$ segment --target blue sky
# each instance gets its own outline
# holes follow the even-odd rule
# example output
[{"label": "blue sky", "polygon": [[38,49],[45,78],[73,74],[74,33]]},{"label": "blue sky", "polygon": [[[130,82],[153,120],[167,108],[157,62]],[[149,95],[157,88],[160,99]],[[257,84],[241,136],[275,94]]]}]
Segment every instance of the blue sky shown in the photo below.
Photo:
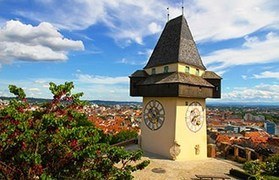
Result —
[{"label": "blue sky", "polygon": [[[166,22],[167,7],[170,7],[170,18],[181,15],[181,1],[169,0],[111,0],[107,1],[101,0],[66,0],[62,1],[54,0],[0,0],[0,96],[10,96],[8,89],[8,84],[14,84],[24,88],[29,97],[52,98],[48,88],[48,82],[62,83],[72,80],[75,84],[75,92],[85,92],[84,99],[116,100],[127,101],[140,101],[140,98],[130,98],[129,93],[129,75],[138,69],[142,69],[149,57],[159,37]],[[279,103],[279,1],[269,0],[184,0],[185,15],[197,45],[203,61],[208,70],[212,70],[222,75],[222,99],[217,102],[248,102]]]}]

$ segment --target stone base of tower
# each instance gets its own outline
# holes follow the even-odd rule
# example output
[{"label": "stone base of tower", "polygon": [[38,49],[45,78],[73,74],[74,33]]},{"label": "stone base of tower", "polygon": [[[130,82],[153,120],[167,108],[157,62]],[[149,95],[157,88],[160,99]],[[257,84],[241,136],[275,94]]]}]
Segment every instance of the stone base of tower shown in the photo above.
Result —
[{"label": "stone base of tower", "polygon": [[[205,100],[203,99],[182,98],[174,97],[143,97],[143,108],[150,100],[156,100],[160,102],[163,106],[165,111],[165,120],[161,128],[157,130],[152,130],[147,127],[142,119],[141,130],[140,145],[143,150],[160,155],[169,159],[177,160],[181,161],[188,160],[202,160],[207,158],[207,141],[205,113]],[[193,102],[197,102],[202,105],[203,109],[203,115],[204,120],[201,129],[196,132],[193,131],[188,128],[185,120],[187,108]]]}]

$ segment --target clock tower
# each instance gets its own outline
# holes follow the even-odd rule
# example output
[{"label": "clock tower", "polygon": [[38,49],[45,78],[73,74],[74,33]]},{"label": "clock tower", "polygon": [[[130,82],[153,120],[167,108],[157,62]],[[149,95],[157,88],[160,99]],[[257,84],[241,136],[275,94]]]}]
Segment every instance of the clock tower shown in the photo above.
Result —
[{"label": "clock tower", "polygon": [[150,58],[143,70],[136,70],[130,77],[130,96],[143,96],[143,105],[141,131],[139,142],[142,149],[175,160],[192,160],[205,159],[207,156],[206,107],[205,98],[220,98],[221,94],[221,77],[211,71],[207,71],[201,59],[186,20],[183,15],[167,22]]}]

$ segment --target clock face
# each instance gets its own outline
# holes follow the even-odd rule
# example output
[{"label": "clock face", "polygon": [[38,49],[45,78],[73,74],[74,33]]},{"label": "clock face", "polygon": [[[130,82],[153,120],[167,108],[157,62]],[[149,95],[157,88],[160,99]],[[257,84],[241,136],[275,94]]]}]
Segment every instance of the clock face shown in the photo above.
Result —
[{"label": "clock face", "polygon": [[158,130],[163,125],[165,118],[165,112],[163,107],[161,103],[156,100],[150,100],[146,105],[144,109],[143,115],[144,121],[147,127],[152,130]]},{"label": "clock face", "polygon": [[188,107],[187,111],[186,112],[186,116],[185,118],[187,126],[191,131],[196,132],[200,130],[203,124],[204,118],[204,113],[203,108],[201,104],[197,102],[192,102]]}]

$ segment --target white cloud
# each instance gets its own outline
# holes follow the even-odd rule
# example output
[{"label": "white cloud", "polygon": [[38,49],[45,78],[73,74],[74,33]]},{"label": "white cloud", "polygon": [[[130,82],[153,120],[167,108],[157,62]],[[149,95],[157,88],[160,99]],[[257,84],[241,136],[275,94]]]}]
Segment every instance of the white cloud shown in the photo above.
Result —
[{"label": "white cloud", "polygon": [[278,14],[279,16],[276,6],[279,7],[279,1],[259,0],[235,0],[231,1],[217,0],[197,0],[187,2],[190,9],[188,11],[186,7],[187,16],[189,16],[188,20],[194,36],[197,41],[209,41],[214,40],[214,41],[237,38],[245,36],[250,34],[260,29],[273,26],[273,28],[279,27]]},{"label": "white cloud", "polygon": [[270,78],[279,79],[279,72],[278,72],[264,71],[266,72],[262,72],[262,73],[257,75],[257,74],[252,75],[255,77],[253,78],[259,79]]},{"label": "white cloud", "polygon": [[122,64],[136,65],[136,62],[125,59],[127,58],[123,58],[119,61],[116,62]]},{"label": "white cloud", "polygon": [[36,26],[24,24],[19,21],[10,20],[0,29],[0,63],[8,63],[14,60],[37,61],[63,61],[68,60],[67,53],[72,50],[83,50],[84,48],[82,41],[74,41],[63,37],[63,35],[53,26],[49,23],[43,22]]},{"label": "white cloud", "polygon": [[146,61],[144,61],[138,62],[133,60],[129,60],[125,58],[120,59],[122,60],[115,62],[117,63],[131,65],[142,65],[146,64]]},{"label": "white cloud", "polygon": [[222,94],[222,101],[226,101],[231,102],[235,101],[236,102],[279,102],[279,85],[264,84],[260,84],[253,87],[239,87],[234,88],[231,92],[223,93]]},{"label": "white cloud", "polygon": [[38,88],[30,88],[27,90],[32,91],[38,91],[39,93],[40,89]]},{"label": "white cloud", "polygon": [[[42,78],[36,79],[18,80],[14,80],[12,84],[16,85],[16,86],[24,88],[28,97],[43,98],[52,98],[52,94],[49,90],[49,82],[53,82],[57,84],[63,84],[67,81],[70,82],[70,81],[74,82],[75,87],[72,93],[80,92],[84,92],[84,95],[82,99],[93,100],[104,100],[127,101],[140,101],[140,98],[129,97],[129,77],[113,77],[86,75],[77,76],[75,78],[67,79]],[[4,79],[0,79],[0,91],[3,91],[0,95],[7,96],[11,96],[8,90],[8,86],[11,82]],[[30,87],[32,88],[25,88]]]},{"label": "white cloud", "polygon": [[162,27],[156,23],[154,22],[153,22],[148,25],[149,31],[153,34],[155,34],[161,31],[162,29]]},{"label": "white cloud", "polygon": [[[163,0],[159,2],[156,0],[121,0],[123,1],[115,0],[106,1],[104,0],[95,1],[89,0],[67,0],[63,1],[63,5],[58,1],[54,1],[48,0],[47,5],[43,6],[43,11],[17,11],[16,13],[23,16],[40,22],[45,21],[51,22],[60,28],[72,30],[80,30],[85,29],[92,25],[99,23],[103,23],[109,27],[108,34],[117,41],[123,41],[124,45],[128,45],[132,42],[143,44],[144,37],[160,32],[166,21],[166,7],[170,7],[170,14],[171,18],[181,15],[180,3],[175,3],[168,0]],[[279,29],[278,10],[279,2],[267,0],[235,0],[231,1],[217,0],[198,0],[194,1],[190,0],[185,2],[185,10],[188,22],[193,33],[195,40],[199,41],[216,41],[242,37],[250,34],[260,29],[266,28]],[[52,7],[60,7],[58,9]]]},{"label": "white cloud", "polygon": [[77,80],[77,81],[82,83],[99,84],[128,84],[129,82],[129,78],[126,76],[115,77],[103,76],[94,75],[84,74],[76,74]]},{"label": "white cloud", "polygon": [[241,79],[247,80],[249,78],[247,77],[249,76],[245,75],[240,76],[243,78]]},{"label": "white cloud", "polygon": [[42,84],[46,83],[46,81],[41,79],[38,79],[33,82],[37,84]]},{"label": "white cloud", "polygon": [[279,36],[271,32],[266,35],[264,39],[260,39],[256,37],[245,37],[245,41],[240,48],[234,48],[218,50],[207,55],[203,56],[203,60],[208,67],[208,69],[214,70],[218,71],[223,70],[223,71],[228,68],[239,65],[261,64],[273,62],[279,62],[279,53],[278,49],[279,45]]},{"label": "white cloud", "polygon": [[138,55],[144,55],[149,59],[153,51],[152,49],[145,49],[144,51],[140,51],[139,50]]},{"label": "white cloud", "polygon": [[[157,14],[161,8],[165,8],[165,2],[159,3],[155,0],[145,0],[141,1],[133,0],[125,0],[121,1],[115,0],[106,1],[102,0],[98,1],[86,0],[74,1],[76,0],[65,0],[62,5],[57,1],[49,1],[47,5],[43,6],[45,11],[16,11],[17,14],[40,22],[43,21],[51,22],[56,26],[62,29],[75,30],[82,30],[87,28],[90,26],[101,22],[110,28],[107,34],[117,41],[124,41],[126,45],[132,42],[135,42],[139,44],[143,44],[143,37],[154,34],[158,32],[162,23],[162,13]],[[52,7],[59,7],[59,9]]]}]

